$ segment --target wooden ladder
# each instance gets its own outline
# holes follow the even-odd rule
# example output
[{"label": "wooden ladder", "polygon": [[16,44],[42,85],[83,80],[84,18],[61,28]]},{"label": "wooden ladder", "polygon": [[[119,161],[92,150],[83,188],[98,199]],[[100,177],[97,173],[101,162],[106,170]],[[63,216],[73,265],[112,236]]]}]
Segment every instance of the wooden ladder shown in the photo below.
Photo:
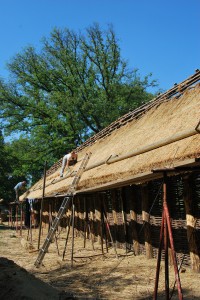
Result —
[{"label": "wooden ladder", "polygon": [[40,250],[37,258],[34,264],[38,268],[42,262],[43,259],[48,250],[50,244],[61,219],[63,216],[65,212],[67,207],[73,198],[74,197],[74,193],[76,189],[82,175],[85,169],[91,155],[91,153],[86,153],[85,157],[84,157],[82,162],[67,192],[67,194],[62,203],[59,209],[58,213],[53,222],[46,238],[43,245]]}]

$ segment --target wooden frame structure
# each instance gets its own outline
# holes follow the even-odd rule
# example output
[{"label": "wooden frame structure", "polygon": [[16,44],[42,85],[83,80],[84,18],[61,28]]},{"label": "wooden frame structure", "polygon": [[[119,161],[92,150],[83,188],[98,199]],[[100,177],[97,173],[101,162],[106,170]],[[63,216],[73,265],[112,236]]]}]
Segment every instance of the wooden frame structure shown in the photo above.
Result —
[{"label": "wooden frame structure", "polygon": [[[80,158],[77,164],[77,169],[85,153],[89,150],[93,153],[92,158],[86,169],[86,174],[80,182],[79,188],[74,195],[73,209],[67,211],[60,225],[64,227],[70,224],[77,233],[82,233],[86,244],[86,235],[91,238],[91,244],[95,240],[99,240],[103,248],[104,241],[108,250],[109,246],[122,247],[127,251],[133,251],[137,255],[141,253],[146,254],[147,258],[159,258],[158,263],[154,296],[156,300],[157,287],[159,278],[159,267],[163,245],[165,252],[166,299],[169,297],[168,265],[173,261],[176,279],[178,275],[174,251],[178,261],[184,261],[184,265],[190,265],[193,270],[200,271],[200,249],[198,240],[200,236],[200,156],[199,143],[200,123],[198,111],[200,97],[199,91],[200,71],[196,70],[194,75],[148,103],[118,119],[100,132],[89,139],[76,149]],[[29,196],[42,202],[42,209],[37,202],[38,218],[40,213],[41,226],[44,221],[50,224],[57,214],[59,206],[66,194],[73,174],[68,174],[63,178],[59,178],[59,169],[61,165],[61,159],[46,171],[42,179],[32,187]],[[143,131],[152,133],[145,142],[141,142],[141,125]],[[184,120],[188,117],[188,105],[192,110],[192,127]],[[113,148],[117,138],[116,148],[120,153],[109,153],[108,148]],[[126,131],[128,131],[126,142],[128,149],[121,145]],[[177,281],[180,300],[182,296],[180,281]],[[173,123],[169,123],[172,117],[172,111],[174,115]],[[177,118],[181,120],[178,127],[176,123]],[[167,193],[165,179],[167,170]],[[158,172],[152,172],[152,168],[157,168]],[[168,249],[168,239],[172,248]],[[152,131],[157,129],[157,135]],[[24,199],[28,196],[24,194]]]}]

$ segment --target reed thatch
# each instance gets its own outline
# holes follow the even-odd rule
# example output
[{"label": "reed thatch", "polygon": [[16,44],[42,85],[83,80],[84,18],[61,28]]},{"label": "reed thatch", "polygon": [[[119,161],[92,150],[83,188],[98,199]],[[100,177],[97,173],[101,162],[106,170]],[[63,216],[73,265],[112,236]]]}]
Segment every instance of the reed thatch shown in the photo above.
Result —
[{"label": "reed thatch", "polygon": [[[152,174],[152,169],[157,168],[164,168],[185,165],[191,166],[197,164],[200,157],[200,128],[199,124],[200,120],[200,79],[200,71],[197,71],[193,76],[139,109],[124,116],[87,141],[77,149],[78,153],[78,163],[73,167],[71,167],[71,171],[75,171],[79,168],[81,161],[86,153],[91,152],[92,154],[85,171],[82,176],[78,186],[78,192],[90,191],[94,190],[111,188],[116,186],[147,181],[152,179],[159,174]],[[73,179],[73,176],[67,176],[61,179],[59,176],[62,158],[47,172],[45,192],[45,196],[51,197],[66,194],[67,190]],[[28,192],[21,196],[20,200],[27,198],[41,198],[43,191],[43,178],[28,191]]]}]

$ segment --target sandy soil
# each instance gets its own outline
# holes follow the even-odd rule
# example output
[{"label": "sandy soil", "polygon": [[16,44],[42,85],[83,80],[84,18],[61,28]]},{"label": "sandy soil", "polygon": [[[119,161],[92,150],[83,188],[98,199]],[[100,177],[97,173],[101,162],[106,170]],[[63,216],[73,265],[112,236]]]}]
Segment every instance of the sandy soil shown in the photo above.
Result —
[{"label": "sandy soil", "polygon": [[[71,261],[72,253],[72,241],[71,236],[69,237],[64,260],[63,259],[63,252],[66,239],[66,230],[58,231],[58,238],[56,244],[56,240],[50,245],[49,250],[46,254],[40,267],[36,268],[34,263],[38,255],[37,249],[38,241],[38,229],[33,229],[31,233],[27,230],[23,230],[20,237],[20,232],[10,228],[5,224],[0,226],[0,300],[31,299],[39,300],[54,299],[132,299],[152,299],[154,290],[155,278],[155,273],[157,261],[154,259],[148,260],[143,256],[135,256],[132,252],[126,253],[124,249],[117,249],[117,258],[114,250],[111,246],[107,254],[105,245],[104,247],[104,256],[98,242],[93,243],[87,238],[85,249],[83,237],[77,237],[75,233],[73,257]],[[180,273],[181,284],[184,298],[185,300],[200,299],[200,273],[196,274],[188,268],[183,268]],[[164,272],[164,266],[162,262],[161,266],[158,293],[158,299],[165,299]],[[174,269],[170,266],[170,294],[174,285]],[[47,228],[45,228],[41,237],[41,247],[46,236]],[[171,299],[178,299],[177,288],[175,285],[175,290]]]}]

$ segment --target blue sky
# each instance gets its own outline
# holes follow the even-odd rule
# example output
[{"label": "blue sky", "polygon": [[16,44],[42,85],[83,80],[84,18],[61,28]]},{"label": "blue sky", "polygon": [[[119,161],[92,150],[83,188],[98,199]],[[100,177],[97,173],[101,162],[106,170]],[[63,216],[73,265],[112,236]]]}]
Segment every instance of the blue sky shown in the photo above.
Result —
[{"label": "blue sky", "polygon": [[1,39],[0,56],[0,77],[7,80],[10,76],[6,70],[6,64],[16,53],[21,52],[24,47],[32,45],[40,49],[42,36],[48,37],[51,31],[55,27],[62,28],[66,27],[70,29],[84,31],[84,29],[96,22],[103,28],[107,28],[107,24],[113,24],[116,34],[120,41],[121,51],[123,58],[129,61],[129,68],[138,68],[141,76],[153,73],[153,79],[157,79],[161,89],[166,90],[172,87],[175,82],[178,83],[186,79],[194,73],[196,68],[200,68],[200,0],[106,0],[0,0],[0,35]]}]

